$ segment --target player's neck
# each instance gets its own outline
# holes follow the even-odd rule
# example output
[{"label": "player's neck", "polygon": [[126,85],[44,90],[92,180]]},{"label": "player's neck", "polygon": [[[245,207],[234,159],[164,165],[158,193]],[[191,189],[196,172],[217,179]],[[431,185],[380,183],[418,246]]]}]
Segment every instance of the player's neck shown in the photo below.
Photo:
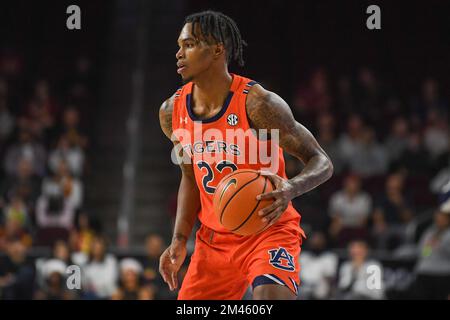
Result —
[{"label": "player's neck", "polygon": [[209,107],[213,108],[221,106],[230,89],[233,78],[229,72],[226,69],[219,72],[216,71],[212,72],[206,72],[199,77],[194,80],[194,97],[195,101],[201,102],[204,107]]}]

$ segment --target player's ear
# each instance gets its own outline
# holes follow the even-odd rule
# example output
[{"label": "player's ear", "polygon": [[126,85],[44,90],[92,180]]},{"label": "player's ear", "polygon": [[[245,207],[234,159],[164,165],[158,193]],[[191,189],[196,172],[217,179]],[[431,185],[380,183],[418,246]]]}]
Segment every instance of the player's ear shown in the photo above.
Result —
[{"label": "player's ear", "polygon": [[225,47],[223,43],[219,43],[214,45],[214,58],[216,59],[225,54]]}]

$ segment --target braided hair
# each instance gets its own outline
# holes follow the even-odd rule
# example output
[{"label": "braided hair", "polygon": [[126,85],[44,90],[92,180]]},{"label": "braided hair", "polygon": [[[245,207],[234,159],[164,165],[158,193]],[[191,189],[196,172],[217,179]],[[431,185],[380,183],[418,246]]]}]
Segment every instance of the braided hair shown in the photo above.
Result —
[{"label": "braided hair", "polygon": [[195,38],[199,38],[195,33],[195,25],[198,24],[202,35],[207,43],[210,44],[209,40],[211,36],[215,43],[223,43],[226,49],[228,63],[232,60],[237,61],[240,67],[244,65],[243,54],[243,46],[247,44],[242,38],[236,23],[231,18],[220,12],[208,10],[190,15],[185,18],[184,24],[188,23],[192,23],[192,32]]}]

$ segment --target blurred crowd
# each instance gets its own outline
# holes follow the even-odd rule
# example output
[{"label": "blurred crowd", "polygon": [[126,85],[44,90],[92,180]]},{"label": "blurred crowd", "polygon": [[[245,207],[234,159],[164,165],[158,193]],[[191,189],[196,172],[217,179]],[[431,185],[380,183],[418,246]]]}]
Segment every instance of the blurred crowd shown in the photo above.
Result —
[{"label": "blurred crowd", "polygon": [[[90,123],[97,94],[93,63],[87,56],[81,55],[71,60],[61,73],[64,79],[53,76],[35,78],[33,72],[27,69],[27,62],[12,50],[3,52],[0,58],[0,279],[0,299],[142,299],[167,298],[171,295],[162,289],[158,272],[158,259],[163,247],[163,241],[158,235],[148,236],[146,253],[139,258],[111,254],[108,250],[108,240],[102,234],[101,225],[86,207],[84,199],[84,178],[89,171]],[[81,290],[69,290],[66,284],[68,268],[71,264],[81,267]]]},{"label": "blurred crowd", "polygon": [[[319,188],[294,200],[294,205],[303,215],[302,223],[309,236],[301,255],[304,298],[394,298],[382,290],[367,290],[365,283],[368,273],[363,271],[370,265],[382,267],[379,261],[371,260],[376,255],[400,260],[409,259],[415,263],[413,270],[414,277],[404,291],[409,291],[406,297],[450,299],[450,210],[449,206],[450,184],[450,153],[449,102],[437,80],[430,77],[417,84],[416,90],[401,90],[399,83],[389,83],[367,67],[360,68],[355,76],[332,77],[325,68],[318,67],[306,82],[299,85],[291,105],[296,118],[311,130],[333,161],[335,173],[332,179]],[[287,155],[287,176],[298,174],[301,163]],[[342,261],[334,252],[340,252],[349,257],[349,262]]]},{"label": "blurred crowd", "polygon": [[[294,205],[303,215],[302,225],[308,236],[301,253],[301,299],[355,299],[412,298],[446,299],[450,297],[450,162],[449,103],[436,79],[426,77],[416,90],[401,90],[385,81],[370,68],[361,68],[355,76],[333,77],[321,66],[299,87],[290,103],[295,117],[311,131],[332,159],[335,170],[333,178],[321,187],[293,200]],[[91,111],[98,95],[94,63],[85,55],[73,59],[61,73],[65,78],[35,77],[21,57],[12,51],[0,57],[0,299],[174,299],[177,292],[170,292],[158,272],[159,256],[166,247],[165,239],[154,233],[147,237],[144,252],[136,253],[115,251],[102,232],[101,221],[97,221],[85,204],[84,181],[89,169],[89,151],[92,144],[89,129],[92,119]],[[374,282],[375,291],[367,287],[371,275],[384,273],[380,253],[384,253],[390,259],[405,259],[414,262],[413,277],[405,286],[402,294],[395,296],[389,292],[385,277],[381,276],[381,283]],[[68,269],[72,264],[81,268],[81,290],[71,290],[67,287]],[[301,168],[299,161],[286,154],[286,169],[289,177],[297,174]],[[169,213],[176,210],[176,196],[170,200]],[[180,273],[181,281],[186,271],[189,257]],[[194,244],[190,240],[188,250],[192,254]]]}]

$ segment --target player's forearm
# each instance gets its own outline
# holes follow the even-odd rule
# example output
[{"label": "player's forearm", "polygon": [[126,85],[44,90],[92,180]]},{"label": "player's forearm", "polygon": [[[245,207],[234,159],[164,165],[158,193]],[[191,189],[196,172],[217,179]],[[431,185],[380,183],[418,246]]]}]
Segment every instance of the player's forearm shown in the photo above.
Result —
[{"label": "player's forearm", "polygon": [[195,182],[192,177],[187,177],[183,175],[180,184],[177,201],[177,209],[175,225],[173,236],[173,240],[181,241],[186,242],[190,235],[192,231],[200,206],[200,198],[199,191]]},{"label": "player's forearm", "polygon": [[293,199],[294,198],[301,195],[315,188],[326,181],[332,176],[333,172],[333,167],[332,163],[328,157],[324,154],[320,153],[310,158],[301,172],[301,173],[294,177],[289,180],[292,186]]}]

